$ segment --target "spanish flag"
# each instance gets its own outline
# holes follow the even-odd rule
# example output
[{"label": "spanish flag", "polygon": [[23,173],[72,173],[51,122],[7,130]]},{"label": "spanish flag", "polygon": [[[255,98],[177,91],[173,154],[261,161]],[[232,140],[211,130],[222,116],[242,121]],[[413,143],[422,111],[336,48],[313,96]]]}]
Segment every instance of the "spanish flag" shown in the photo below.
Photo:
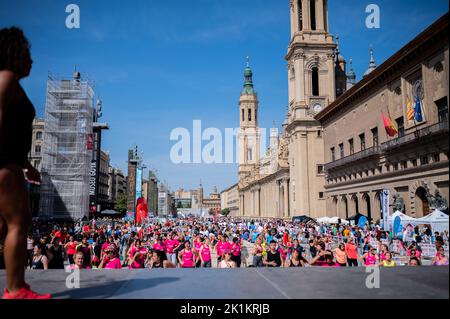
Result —
[{"label": "spanish flag", "polygon": [[414,111],[414,107],[412,105],[411,101],[407,95],[406,100],[407,116],[407,120],[413,120],[415,112]]},{"label": "spanish flag", "polygon": [[386,117],[382,112],[382,117],[384,126],[388,135],[392,137],[396,135],[398,132],[398,131],[395,125],[389,117]]}]

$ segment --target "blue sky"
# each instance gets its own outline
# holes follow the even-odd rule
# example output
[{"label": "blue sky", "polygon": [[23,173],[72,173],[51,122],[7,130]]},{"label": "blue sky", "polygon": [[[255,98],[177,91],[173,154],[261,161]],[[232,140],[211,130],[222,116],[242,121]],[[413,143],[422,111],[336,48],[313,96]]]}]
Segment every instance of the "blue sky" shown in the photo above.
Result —
[{"label": "blue sky", "polygon": [[[261,127],[271,127],[274,120],[278,126],[284,118],[287,102],[287,77],[284,57],[290,37],[288,0],[171,0],[107,1],[94,0],[52,1],[0,0],[0,27],[15,25],[23,28],[32,45],[33,67],[31,75],[22,82],[40,117],[44,115],[47,73],[70,76],[75,63],[83,75],[95,80],[95,92],[103,101],[103,120],[110,125],[110,130],[104,134],[103,149],[111,152],[111,164],[126,171],[127,150],[137,143],[143,149],[146,166],[156,169],[160,180],[168,182],[171,188],[196,188],[201,179],[207,193],[216,185],[221,190],[237,181],[237,166],[233,164],[172,164],[168,156],[174,143],[169,140],[170,131],[177,127],[185,127],[191,130],[193,119],[201,119],[203,128],[216,127],[220,129],[239,126],[238,100],[243,81],[243,72],[246,56],[250,55],[255,85],[260,101],[259,119]],[[447,0],[379,0],[330,0],[329,5],[330,32],[339,35],[342,55],[348,60],[352,58],[358,81],[368,66],[370,45],[374,46],[376,63],[380,64],[449,9]],[[65,26],[65,6],[71,3],[78,4],[81,11],[81,28],[69,30]],[[378,4],[381,10],[381,29],[367,29],[365,7],[371,3]]]}]

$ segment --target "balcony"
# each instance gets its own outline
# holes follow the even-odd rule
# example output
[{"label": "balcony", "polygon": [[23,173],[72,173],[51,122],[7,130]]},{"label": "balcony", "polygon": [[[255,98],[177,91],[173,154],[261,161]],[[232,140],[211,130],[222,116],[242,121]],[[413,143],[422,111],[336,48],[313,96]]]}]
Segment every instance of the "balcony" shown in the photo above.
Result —
[{"label": "balcony", "polygon": [[347,165],[365,159],[378,156],[380,155],[381,150],[379,146],[373,146],[357,153],[344,157],[334,161],[328,163],[324,165],[324,169],[327,171],[331,170],[335,168]]},{"label": "balcony", "polygon": [[449,122],[440,122],[421,129],[397,138],[388,141],[382,144],[382,151],[387,152],[397,148],[403,146],[418,142],[418,141],[423,140],[436,135],[446,133],[448,134],[449,130]]}]

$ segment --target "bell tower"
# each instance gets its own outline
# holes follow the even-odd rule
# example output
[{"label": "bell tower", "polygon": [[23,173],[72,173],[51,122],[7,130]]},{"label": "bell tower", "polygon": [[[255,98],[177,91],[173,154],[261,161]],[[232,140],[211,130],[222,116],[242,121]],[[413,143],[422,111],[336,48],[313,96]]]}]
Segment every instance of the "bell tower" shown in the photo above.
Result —
[{"label": "bell tower", "polygon": [[321,169],[324,162],[324,146],[322,136],[322,127],[313,117],[336,99],[335,55],[336,45],[329,31],[328,18],[328,0],[290,0],[291,38],[286,56],[288,71],[288,86],[289,108],[288,106],[286,132],[289,138],[289,150],[290,184],[299,186],[294,193],[290,187],[289,201],[290,205],[289,210],[291,216],[298,215],[306,215],[314,217],[323,216],[326,208],[324,194],[325,179]]},{"label": "bell tower", "polygon": [[239,104],[240,131],[238,136],[239,150],[239,180],[243,181],[244,178],[249,176],[259,163],[260,159],[260,136],[258,124],[258,96],[254,89],[252,77],[253,76],[249,61],[249,57],[247,57],[247,64],[244,73],[244,84],[240,95]]}]

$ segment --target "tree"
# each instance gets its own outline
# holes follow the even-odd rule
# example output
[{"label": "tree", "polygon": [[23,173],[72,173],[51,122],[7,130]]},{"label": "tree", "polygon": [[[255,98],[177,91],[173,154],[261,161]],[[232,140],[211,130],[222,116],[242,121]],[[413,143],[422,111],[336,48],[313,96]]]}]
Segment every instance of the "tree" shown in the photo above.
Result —
[{"label": "tree", "polygon": [[210,216],[211,214],[212,216],[215,215],[216,210],[214,208],[210,208],[208,212]]},{"label": "tree", "polygon": [[228,208],[226,208],[222,210],[218,213],[221,215],[227,217],[230,213],[230,209]]},{"label": "tree", "polygon": [[126,194],[123,193],[118,195],[115,206],[115,210],[121,213],[122,213],[126,212],[127,206],[127,198]]}]

